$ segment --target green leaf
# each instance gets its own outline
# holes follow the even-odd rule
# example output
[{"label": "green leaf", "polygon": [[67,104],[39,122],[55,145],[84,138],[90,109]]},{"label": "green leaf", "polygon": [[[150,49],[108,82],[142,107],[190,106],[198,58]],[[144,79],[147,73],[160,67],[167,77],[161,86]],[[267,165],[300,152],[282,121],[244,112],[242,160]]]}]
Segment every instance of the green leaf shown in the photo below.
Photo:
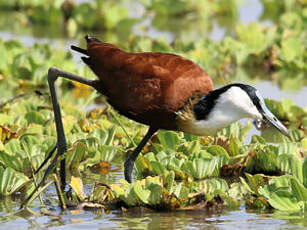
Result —
[{"label": "green leaf", "polygon": [[106,145],[100,145],[98,149],[98,150],[100,153],[99,161],[106,161],[111,162],[117,160],[121,160],[122,156],[123,156],[123,152],[122,151],[119,147]]},{"label": "green leaf", "polygon": [[276,177],[270,180],[269,184],[259,189],[259,193],[269,200],[268,201],[273,208],[285,211],[297,211],[303,209],[306,202],[307,196],[307,190],[295,177],[288,175]]},{"label": "green leaf", "polygon": [[287,117],[286,112],[284,108],[282,103],[278,101],[267,99],[265,99],[265,103],[268,108],[278,119],[283,120],[287,120]]},{"label": "green leaf", "polygon": [[36,123],[42,125],[44,124],[46,120],[44,116],[40,113],[35,111],[30,111],[32,112],[28,112],[25,116],[26,120],[30,123]]},{"label": "green leaf", "polygon": [[[13,169],[20,172],[25,172],[25,168],[26,169],[28,168],[25,166],[29,166],[29,165],[25,163],[30,163],[22,157],[19,151],[17,154],[16,152],[14,156],[10,155],[3,151],[0,151],[0,160],[4,165]],[[24,155],[24,152],[20,152],[23,153]]]},{"label": "green leaf", "polygon": [[297,178],[300,182],[303,182],[303,166],[302,162],[297,156],[290,154],[283,154],[278,157],[278,163],[280,167],[280,168],[283,172],[287,172],[291,174]]},{"label": "green leaf", "polygon": [[10,121],[10,116],[6,114],[1,113],[0,116],[0,124],[4,125],[5,124]]},{"label": "green leaf", "polygon": [[187,163],[183,165],[183,170],[190,174],[195,178],[197,179],[201,179],[213,175],[213,173],[217,172],[218,175],[220,167],[224,164],[224,158],[218,157],[214,157],[211,159],[207,159],[197,158],[192,161],[193,162],[189,161]]},{"label": "green leaf", "polygon": [[177,149],[178,152],[182,152],[187,155],[189,155],[196,152],[199,152],[201,148],[201,146],[199,142],[199,141],[194,140],[196,141],[187,142],[180,145]]},{"label": "green leaf", "polygon": [[20,143],[24,151],[28,153],[31,157],[32,154],[32,152],[33,146],[34,146],[39,144],[39,140],[36,136],[32,135],[24,135],[20,137]]},{"label": "green leaf", "polygon": [[307,190],[297,179],[293,178],[291,178],[290,181],[291,186],[292,190],[292,191],[299,202],[300,201],[307,201]]},{"label": "green leaf", "polygon": [[260,174],[253,175],[246,173],[245,174],[245,175],[247,179],[247,183],[250,189],[253,193],[258,194],[258,191],[259,187],[264,186],[267,182],[267,177],[264,176],[266,175]]},{"label": "green leaf", "polygon": [[246,124],[248,125],[243,126],[240,122],[235,122],[230,125],[227,127],[216,133],[215,137],[221,136],[225,136],[229,138],[233,137],[237,138],[243,143],[245,140],[249,131],[252,127],[252,123],[250,121]]},{"label": "green leaf", "polygon": [[189,189],[186,187],[185,187],[183,183],[178,183],[175,187],[173,194],[180,199],[185,199],[187,198],[189,193]]},{"label": "green leaf", "polygon": [[263,29],[260,24],[255,23],[251,23],[248,25],[241,25],[237,26],[236,31],[238,35],[240,41],[244,42],[245,45],[246,43],[246,49],[250,50],[251,53],[259,53],[265,49],[270,45],[273,40],[272,34],[268,33],[264,33]]},{"label": "green leaf", "polygon": [[278,162],[276,154],[270,148],[267,148],[263,149],[257,149],[257,150],[254,154],[249,156],[247,163],[246,171],[253,174],[256,173],[274,173],[278,172],[279,167],[278,166]]},{"label": "green leaf", "polygon": [[212,179],[207,179],[199,183],[200,188],[204,191],[204,193],[208,194],[215,195],[218,193],[225,192],[227,192],[229,188],[227,183],[224,179],[218,178],[210,178]]},{"label": "green leaf", "polygon": [[153,161],[157,161],[157,159],[154,153],[152,152],[148,152],[150,153],[146,153],[144,156],[149,162]]},{"label": "green leaf", "polygon": [[303,181],[304,186],[307,188],[307,158],[305,157],[302,167]]},{"label": "green leaf", "polygon": [[163,173],[165,169],[165,168],[161,163],[157,161],[153,161],[152,163],[151,161],[151,166],[153,171],[156,175],[160,175],[163,174]]},{"label": "green leaf", "polygon": [[145,180],[145,184],[146,188],[150,191],[150,195],[148,199],[148,201],[150,205],[154,205],[161,204],[162,201],[163,187],[162,181],[160,177],[147,177]]},{"label": "green leaf", "polygon": [[287,62],[295,61],[298,58],[302,57],[302,55],[304,51],[301,41],[299,38],[300,37],[289,36],[285,38],[284,38],[281,43],[281,50],[284,57]]},{"label": "green leaf", "polygon": [[105,143],[103,144],[108,145],[112,145],[113,143],[114,138],[115,134],[116,128],[117,127],[113,126],[112,127],[108,129],[108,138],[107,138]]},{"label": "green leaf", "polygon": [[157,136],[160,142],[165,148],[174,149],[175,149],[176,145],[180,144],[180,140],[178,134],[175,132],[169,131],[165,131],[161,130],[163,131],[159,131]]},{"label": "green leaf", "polygon": [[307,152],[307,137],[306,137],[302,139],[301,144],[304,151]]},{"label": "green leaf", "polygon": [[[111,142],[109,141],[113,138],[109,138],[109,132],[108,132],[103,129],[98,129],[94,130],[91,134],[91,136],[97,138],[99,140],[99,144],[104,145],[108,142]],[[114,139],[114,136],[113,137]]]},{"label": "green leaf", "polygon": [[246,200],[252,191],[251,190],[243,178],[239,178],[245,182],[245,184],[237,182],[235,182],[230,185],[230,189],[227,192],[228,195],[233,199],[238,201],[239,200]]},{"label": "green leaf", "polygon": [[141,204],[147,204],[149,203],[148,199],[150,195],[150,191],[146,189],[144,189],[143,185],[142,187],[142,182],[138,180],[133,184],[133,186],[132,190],[133,190],[136,196],[141,202]]},{"label": "green leaf", "polygon": [[175,182],[175,173],[172,171],[170,171],[166,177],[165,181],[167,185],[166,189],[167,189],[170,194],[173,192],[172,190],[175,183],[174,180]]},{"label": "green leaf", "polygon": [[281,143],[279,146],[278,154],[280,155],[285,154],[290,154],[295,155],[299,154],[300,150],[300,149],[297,143],[287,142],[285,143]]},{"label": "green leaf", "polygon": [[163,187],[159,184],[153,184],[153,183],[148,186],[147,187],[149,191],[150,189],[150,194],[148,198],[148,203],[151,205],[156,205],[161,204],[163,192]]},{"label": "green leaf", "polygon": [[251,139],[251,143],[255,143],[254,144],[258,143],[262,144],[266,144],[266,140],[262,137],[257,135],[253,135]]},{"label": "green leaf", "polygon": [[206,149],[208,153],[209,152],[211,155],[216,156],[225,156],[228,160],[229,158],[229,156],[226,150],[222,147],[218,145],[213,145],[211,146]]},{"label": "green leaf", "polygon": [[84,201],[86,197],[86,196],[84,192],[84,188],[83,183],[81,179],[82,178],[72,176],[71,179],[70,185],[72,189],[73,189],[77,196],[79,200]]},{"label": "green leaf", "polygon": [[302,204],[298,202],[297,201],[293,195],[292,196],[291,192],[283,190],[279,190],[274,193],[271,194],[268,200],[268,201],[273,208],[284,211],[296,211],[301,209]]},{"label": "green leaf", "polygon": [[7,196],[12,194],[20,190],[29,180],[29,179],[22,174],[17,172],[10,168],[6,168],[6,169],[1,168],[0,171],[0,194],[4,196]]},{"label": "green leaf", "polygon": [[66,160],[66,164],[69,165],[70,169],[74,169],[78,168],[79,164],[85,159],[86,149],[86,145],[83,143],[79,141],[80,142],[75,143],[73,147],[73,149],[71,153],[67,155]]},{"label": "green leaf", "polygon": [[240,149],[242,145],[242,144],[239,140],[239,139],[232,136],[231,137],[229,141],[229,155],[231,156],[235,156],[240,154]]},{"label": "green leaf", "polygon": [[148,159],[141,154],[137,157],[137,158],[135,162],[135,167],[137,171],[137,173],[142,175],[143,174],[148,175],[146,174],[149,174],[147,173],[152,171],[151,165]]},{"label": "green leaf", "polygon": [[15,155],[16,152],[21,151],[22,151],[22,149],[19,139],[12,139],[10,142],[5,145],[5,152],[11,155]]}]

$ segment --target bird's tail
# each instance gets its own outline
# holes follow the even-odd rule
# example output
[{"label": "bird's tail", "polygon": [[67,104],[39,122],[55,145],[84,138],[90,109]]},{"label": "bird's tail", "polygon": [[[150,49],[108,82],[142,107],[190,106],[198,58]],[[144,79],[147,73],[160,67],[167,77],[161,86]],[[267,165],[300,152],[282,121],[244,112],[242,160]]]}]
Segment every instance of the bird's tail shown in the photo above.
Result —
[{"label": "bird's tail", "polygon": [[[73,50],[88,56],[88,54],[87,50],[73,45],[71,47],[72,51]],[[102,42],[98,39],[92,36],[87,35],[86,34],[85,39],[87,43],[94,42],[100,42],[100,43]]]},{"label": "bird's tail", "polygon": [[79,47],[72,45],[71,48],[72,50],[76,51],[85,55],[88,55],[88,53],[86,49],[83,49]]}]

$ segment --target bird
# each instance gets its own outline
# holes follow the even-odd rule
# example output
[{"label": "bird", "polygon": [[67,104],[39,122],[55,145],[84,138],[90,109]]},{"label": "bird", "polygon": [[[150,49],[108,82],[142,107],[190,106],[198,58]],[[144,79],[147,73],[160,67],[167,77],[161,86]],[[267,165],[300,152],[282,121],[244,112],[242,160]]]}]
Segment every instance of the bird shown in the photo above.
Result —
[{"label": "bird", "polygon": [[[145,52],[133,53],[125,51],[115,45],[103,42],[95,37],[86,35],[85,39],[87,45],[85,49],[72,45],[71,49],[83,55],[81,59],[98,77],[94,80],[89,80],[51,66],[48,73],[48,81],[50,89],[58,135],[57,145],[48,156],[38,170],[51,158],[53,152],[58,149],[57,154],[45,172],[44,179],[53,168],[57,158],[66,151],[66,142],[61,119],[60,108],[57,99],[54,83],[58,77],[62,77],[89,85],[105,96],[109,104],[122,115],[135,121],[149,126],[148,131],[133,152],[127,156],[124,165],[124,172],[125,178],[130,184],[132,180],[132,173],[135,160],[150,138],[160,129],[168,130],[181,131],[200,136],[214,135],[218,131],[243,118],[249,118],[269,123],[283,134],[289,137],[289,133],[287,129],[270,111],[266,106],[263,98],[258,90],[250,85],[239,83],[230,84],[214,89],[212,80],[205,70],[191,60],[175,54],[160,52]],[[65,158],[61,163],[61,180],[65,185]]]}]

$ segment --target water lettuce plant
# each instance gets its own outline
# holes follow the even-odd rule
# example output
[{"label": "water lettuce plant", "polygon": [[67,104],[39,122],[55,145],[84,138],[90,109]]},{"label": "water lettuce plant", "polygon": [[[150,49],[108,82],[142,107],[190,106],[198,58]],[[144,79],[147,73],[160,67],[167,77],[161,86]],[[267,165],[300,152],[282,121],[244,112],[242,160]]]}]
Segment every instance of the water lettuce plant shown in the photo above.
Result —
[{"label": "water lettuce plant", "polygon": [[[194,209],[225,205],[237,206],[241,203],[256,207],[273,207],[279,209],[284,207],[283,203],[278,204],[278,198],[272,187],[280,177],[293,185],[288,192],[299,204],[288,207],[302,207],[300,202],[305,198],[291,192],[303,193],[306,183],[306,164],[304,160],[306,148],[306,138],[295,135],[294,140],[282,139],[281,145],[269,144],[262,136],[252,136],[250,143],[246,144],[246,135],[251,126],[251,122],[244,126],[238,122],[219,132],[215,137],[198,137],[187,134],[168,131],[160,131],[147,147],[141,156],[136,161],[136,180],[133,184],[129,184],[123,180],[118,184],[102,185],[98,184],[94,185],[91,194],[83,194],[79,202],[87,200],[100,203],[105,207],[110,207],[115,204],[124,204],[124,207],[141,206],[157,209]],[[32,191],[34,185],[31,179],[33,172],[44,161],[44,156],[55,145],[55,128],[52,121],[52,112],[48,106],[49,100],[47,96],[34,93],[25,98],[19,98],[6,104],[1,110],[1,146],[0,157],[1,169],[0,178],[3,183],[0,191],[3,196]],[[77,177],[90,168],[100,168],[123,163],[128,150],[134,147],[133,141],[139,141],[139,132],[146,131],[137,124],[117,115],[111,108],[93,109],[86,113],[75,104],[71,104],[64,100],[63,121],[69,144],[66,156],[70,172]],[[304,109],[292,109],[290,105],[287,110],[280,110],[289,118],[297,111],[303,116],[292,116],[299,121],[307,116]],[[289,125],[291,132],[306,132],[305,126]],[[268,101],[278,109],[279,102]],[[75,185],[74,187],[77,194],[82,190]],[[293,176],[279,176],[284,174],[290,174]],[[260,173],[267,175],[256,176]]]}]

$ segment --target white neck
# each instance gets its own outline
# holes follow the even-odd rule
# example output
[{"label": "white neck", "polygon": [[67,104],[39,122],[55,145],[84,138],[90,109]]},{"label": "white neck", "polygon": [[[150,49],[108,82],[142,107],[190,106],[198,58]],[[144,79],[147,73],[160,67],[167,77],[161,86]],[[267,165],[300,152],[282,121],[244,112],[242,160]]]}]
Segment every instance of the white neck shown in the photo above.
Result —
[{"label": "white neck", "polygon": [[262,116],[246,92],[239,87],[234,86],[230,88],[225,92],[221,94],[215,103],[215,105],[209,113],[205,120],[196,120],[192,122],[186,130],[182,130],[196,135],[212,135],[221,129],[240,119],[245,118],[262,119]]}]

